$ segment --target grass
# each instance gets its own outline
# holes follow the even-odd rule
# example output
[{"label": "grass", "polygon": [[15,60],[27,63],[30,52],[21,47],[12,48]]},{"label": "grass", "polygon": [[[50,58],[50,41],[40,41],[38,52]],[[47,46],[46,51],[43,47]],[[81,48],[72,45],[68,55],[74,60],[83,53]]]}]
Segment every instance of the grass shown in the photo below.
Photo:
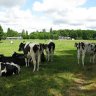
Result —
[{"label": "grass", "polygon": [[[55,52],[54,61],[53,62],[45,63],[40,65],[40,71],[38,72],[32,72],[33,69],[32,64],[30,67],[26,68],[25,66],[21,68],[21,73],[18,75],[11,76],[6,78],[7,77],[0,77],[0,96],[96,96],[96,64],[90,64],[89,62],[89,58],[87,55],[85,62],[85,68],[83,68],[81,64],[79,66],[77,63],[76,52],[76,48],[74,47],[74,43],[79,41],[64,40],[60,41],[59,40],[55,40],[56,48]],[[11,56],[14,51],[18,52],[18,46],[21,41],[16,40],[15,42],[15,39],[13,44],[10,44],[10,41],[2,41],[0,44],[0,53],[5,55],[7,56]],[[35,42],[42,42],[44,43],[49,41],[47,40],[30,40],[28,41]],[[96,42],[96,41],[87,41],[90,42]],[[26,39],[25,41],[27,41]]]}]

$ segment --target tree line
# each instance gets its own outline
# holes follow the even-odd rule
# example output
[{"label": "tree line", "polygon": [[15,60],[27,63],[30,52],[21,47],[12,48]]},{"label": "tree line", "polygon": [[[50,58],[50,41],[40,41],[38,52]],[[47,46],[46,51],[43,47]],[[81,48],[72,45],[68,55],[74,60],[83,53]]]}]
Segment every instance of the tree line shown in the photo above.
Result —
[{"label": "tree line", "polygon": [[87,40],[93,40],[91,39],[96,40],[96,30],[80,30],[82,29],[75,30],[71,29],[73,30],[66,29],[58,30],[52,30],[52,28],[50,28],[49,32],[45,32],[47,31],[44,29],[41,31],[32,32],[29,34],[28,35],[29,32],[24,30],[23,28],[22,32],[18,32],[12,29],[8,28],[6,33],[5,31],[4,33],[4,31],[1,25],[0,26],[0,41],[2,39],[6,39],[6,37],[15,37],[22,36],[24,40],[25,39],[58,39],[60,35],[61,36],[73,38],[78,40],[82,39]]}]

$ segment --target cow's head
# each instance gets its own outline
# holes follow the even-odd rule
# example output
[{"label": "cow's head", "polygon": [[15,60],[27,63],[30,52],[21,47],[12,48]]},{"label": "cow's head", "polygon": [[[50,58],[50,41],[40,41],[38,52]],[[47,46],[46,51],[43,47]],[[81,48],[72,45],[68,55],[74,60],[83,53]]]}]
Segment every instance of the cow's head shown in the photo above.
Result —
[{"label": "cow's head", "polygon": [[12,57],[17,57],[17,53],[15,51],[12,55]]},{"label": "cow's head", "polygon": [[19,50],[17,51],[23,51],[24,49],[25,44],[21,42],[19,46]]},{"label": "cow's head", "polygon": [[78,45],[81,46],[84,51],[85,48],[85,44],[86,43],[82,42]]},{"label": "cow's head", "polygon": [[76,43],[75,42],[74,47],[78,47],[78,43]]},{"label": "cow's head", "polygon": [[40,49],[43,53],[44,51],[45,49],[45,51],[48,50],[48,44],[40,44]]}]

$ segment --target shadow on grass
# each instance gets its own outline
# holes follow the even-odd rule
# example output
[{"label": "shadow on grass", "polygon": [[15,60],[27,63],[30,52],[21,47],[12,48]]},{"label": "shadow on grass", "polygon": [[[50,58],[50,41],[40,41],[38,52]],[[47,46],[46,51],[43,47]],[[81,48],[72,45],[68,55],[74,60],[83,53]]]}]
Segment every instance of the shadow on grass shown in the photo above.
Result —
[{"label": "shadow on grass", "polygon": [[[33,68],[32,66],[28,68],[25,67],[21,68],[21,72],[19,75],[15,75],[11,77],[4,77],[0,78],[0,96],[80,96],[80,93],[82,96],[86,94],[88,96],[93,96],[93,94],[96,94],[96,92],[91,89],[90,90],[84,89],[79,89],[77,88],[83,85],[81,84],[76,83],[78,82],[74,82],[74,78],[78,78],[81,80],[83,77],[83,80],[87,81],[92,79],[96,77],[96,72],[95,67],[96,67],[93,63],[92,67],[88,67],[91,66],[86,64],[84,69],[82,66],[77,64],[76,51],[74,50],[65,50],[63,51],[58,51],[58,54],[60,55],[55,55],[54,57],[54,61],[52,62],[45,63],[40,65],[40,70],[41,71],[32,73]],[[86,84],[89,85],[89,84],[90,83]]]},{"label": "shadow on grass", "polygon": [[[93,64],[89,62],[89,58],[90,60],[89,55],[86,55],[85,58],[85,64],[83,68],[82,64],[80,59],[80,64],[77,63],[77,51],[75,50],[65,50],[57,52],[62,54],[60,55],[55,56],[55,59],[58,59],[60,63],[61,60],[62,64],[64,64],[65,70],[67,68],[71,69],[69,71],[74,73],[75,72],[84,72],[82,73],[86,75],[85,76],[91,77],[92,76],[94,77],[96,74],[90,76],[91,75],[87,75],[95,72],[96,73],[96,64]],[[66,54],[68,55],[65,55]]]}]

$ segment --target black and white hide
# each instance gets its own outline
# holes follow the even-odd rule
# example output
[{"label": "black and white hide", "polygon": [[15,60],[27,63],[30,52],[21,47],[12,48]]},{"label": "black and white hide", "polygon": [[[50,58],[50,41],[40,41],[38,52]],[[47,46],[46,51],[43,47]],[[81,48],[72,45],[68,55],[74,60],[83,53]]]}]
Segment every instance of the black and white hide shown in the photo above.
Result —
[{"label": "black and white hide", "polygon": [[9,62],[13,62],[13,60],[12,56],[8,56],[0,55],[0,62],[5,62],[3,63]]},{"label": "black and white hide", "polygon": [[75,47],[77,48],[77,53],[78,65],[80,62],[79,61],[81,56],[82,59],[82,63],[84,67],[84,63],[85,55],[88,54],[90,55],[90,62],[93,62],[94,63],[96,52],[96,44],[92,43],[78,42],[80,43],[75,43]]},{"label": "black and white hide", "polygon": [[42,52],[41,55],[41,62],[45,62],[46,60],[44,52]]},{"label": "black and white hide", "polygon": [[19,48],[18,52],[19,51],[23,51],[25,59],[26,67],[30,66],[29,65],[30,60],[32,59],[29,53],[30,53],[30,48],[29,44],[31,43],[20,43]]},{"label": "black and white hide", "polygon": [[15,52],[12,54],[13,62],[15,63],[21,66],[22,66],[26,65],[25,60],[24,54]]},{"label": "black and white hide", "polygon": [[55,43],[52,41],[51,41],[47,44],[45,44],[45,48],[44,48],[46,53],[46,57],[47,61],[53,61],[53,59],[55,48]]},{"label": "black and white hide", "polygon": [[0,76],[10,76],[15,74],[19,74],[20,72],[20,66],[12,62],[11,63],[7,62],[6,63],[2,62],[0,62]]},{"label": "black and white hide", "polygon": [[25,61],[24,54],[22,54],[14,52],[12,55],[13,56],[8,56],[0,55],[0,62],[4,62],[4,63],[8,62],[11,63],[12,62],[21,66],[25,65]]},{"label": "black and white hide", "polygon": [[[36,44],[36,43],[26,43],[25,45],[24,43],[20,43],[20,45],[19,45],[19,51],[23,51],[24,52],[24,56],[25,56],[25,62],[26,62],[26,66],[29,66],[29,61],[31,60],[31,62],[33,62],[33,66],[35,67],[33,68],[33,73],[37,69],[37,72],[39,70],[39,65],[41,61],[41,54],[43,50],[42,44]],[[36,65],[38,65],[36,66]],[[37,68],[36,68],[37,67]]]}]

